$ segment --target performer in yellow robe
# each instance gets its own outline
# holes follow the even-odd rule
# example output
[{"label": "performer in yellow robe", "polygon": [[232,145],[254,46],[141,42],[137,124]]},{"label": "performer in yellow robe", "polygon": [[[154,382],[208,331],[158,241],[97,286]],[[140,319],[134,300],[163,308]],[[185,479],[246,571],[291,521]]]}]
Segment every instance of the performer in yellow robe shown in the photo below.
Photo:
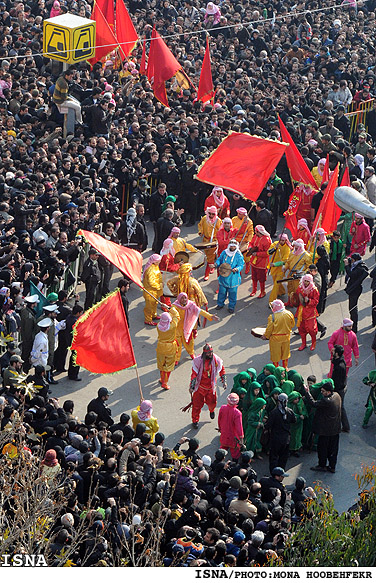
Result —
[{"label": "performer in yellow robe", "polygon": [[[316,250],[319,245],[323,245],[330,256],[330,243],[326,236],[326,231],[322,228],[317,228],[315,233],[312,236],[307,246],[307,250],[311,255],[313,263],[316,263],[319,258],[316,252]],[[313,253],[315,255],[313,258]]]},{"label": "performer in yellow robe", "polygon": [[[294,303],[294,296],[300,283],[300,277],[307,271],[309,266],[312,262],[312,257],[305,249],[304,243],[300,238],[292,242],[292,246],[293,248],[290,253],[283,268],[284,278],[296,276],[296,279],[287,282],[288,297],[289,297],[287,305],[288,307]],[[295,305],[298,306],[298,300]]]},{"label": "performer in yellow robe", "polygon": [[272,308],[273,314],[268,317],[268,323],[263,338],[269,340],[269,347],[271,360],[276,367],[279,366],[279,361],[282,361],[282,365],[286,370],[288,365],[288,360],[290,356],[290,345],[291,331],[295,324],[295,320],[293,315],[290,311],[286,310],[283,302],[277,299],[272,302]]},{"label": "performer in yellow robe", "polygon": [[237,208],[237,216],[232,218],[233,227],[236,231],[233,237],[239,243],[239,247],[242,251],[244,245],[245,250],[243,253],[243,257],[246,265],[245,274],[249,273],[251,265],[251,255],[246,255],[245,252],[248,248],[248,246],[254,234],[253,221],[247,216],[247,210],[243,207]]},{"label": "performer in yellow robe", "polygon": [[135,431],[138,424],[142,423],[146,425],[146,433],[150,436],[152,441],[154,441],[155,434],[159,431],[159,426],[158,422],[156,418],[152,416],[152,403],[148,400],[144,400],[137,408],[131,411],[131,416],[133,428]]},{"label": "performer in yellow robe", "polygon": [[[205,214],[201,219],[198,225],[198,233],[203,239],[203,243],[217,243],[217,233],[222,224],[222,220],[217,215],[217,209],[214,205],[206,209]],[[212,247],[204,250],[206,256],[207,262],[204,279],[205,281],[209,279],[209,274],[214,273],[214,265],[216,254],[216,244]]]},{"label": "performer in yellow robe", "polygon": [[283,266],[287,260],[292,247],[288,238],[287,234],[284,233],[279,236],[279,240],[274,242],[270,247],[268,252],[269,256],[270,273],[273,280],[273,287],[268,301],[271,302],[286,293],[286,289],[282,283],[277,283],[277,281],[284,278]]},{"label": "performer in yellow robe", "polygon": [[194,351],[194,331],[197,325],[198,318],[202,316],[211,322],[213,320],[218,321],[219,319],[217,315],[212,315],[206,311],[201,309],[194,302],[189,300],[186,293],[183,292],[178,295],[177,299],[173,304],[179,313],[180,317],[177,327],[176,339],[177,343],[177,350],[175,366],[177,366],[180,360],[183,346],[192,359],[195,358]]},{"label": "performer in yellow robe", "polygon": [[169,236],[172,240],[175,253],[183,251],[190,252],[199,252],[194,246],[188,243],[184,239],[179,236],[181,232],[180,228],[178,227],[173,227]]},{"label": "performer in yellow robe", "polygon": [[144,291],[143,296],[145,300],[144,315],[144,324],[151,326],[155,326],[158,324],[152,320],[158,320],[161,318],[157,314],[157,300],[153,298],[160,298],[163,294],[163,288],[162,275],[159,268],[159,264],[162,258],[159,254],[152,254],[150,257],[145,267],[143,275],[143,287],[155,297],[153,297]]},{"label": "performer in yellow robe", "polygon": [[168,385],[168,380],[172,371],[173,371],[175,364],[177,349],[176,335],[177,333],[177,327],[180,317],[178,310],[173,305],[169,312],[164,312],[161,317],[157,326],[158,340],[156,351],[157,357],[157,366],[160,372],[160,379],[159,381],[163,388],[167,390],[171,388]]},{"label": "performer in yellow robe", "polygon": [[178,297],[179,294],[183,292],[187,294],[189,300],[193,301],[199,308],[207,307],[208,302],[206,297],[202,290],[200,285],[195,278],[191,277],[192,265],[188,263],[184,263],[178,270],[178,275],[167,281],[167,285],[174,297]]}]

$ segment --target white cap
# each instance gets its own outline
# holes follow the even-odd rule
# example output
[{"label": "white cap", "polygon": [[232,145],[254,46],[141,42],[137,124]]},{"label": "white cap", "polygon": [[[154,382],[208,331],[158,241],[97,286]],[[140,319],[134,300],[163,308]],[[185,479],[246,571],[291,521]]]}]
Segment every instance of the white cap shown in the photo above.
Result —
[{"label": "white cap", "polygon": [[24,300],[29,303],[39,303],[39,299],[37,294],[33,294],[35,295],[27,296],[24,299]]},{"label": "white cap", "polygon": [[211,461],[212,463],[211,457],[207,455],[205,455],[201,457],[203,464],[207,466],[211,466]]},{"label": "white cap", "polygon": [[133,517],[132,521],[132,525],[139,525],[141,522],[141,515],[139,514],[135,514]]},{"label": "white cap", "polygon": [[53,322],[52,321],[50,318],[45,318],[43,319],[37,323],[38,326],[42,328],[46,328],[52,325]]},{"label": "white cap", "polygon": [[54,312],[58,310],[58,308],[57,304],[52,304],[54,305],[47,305],[43,306],[43,310],[51,312]]}]

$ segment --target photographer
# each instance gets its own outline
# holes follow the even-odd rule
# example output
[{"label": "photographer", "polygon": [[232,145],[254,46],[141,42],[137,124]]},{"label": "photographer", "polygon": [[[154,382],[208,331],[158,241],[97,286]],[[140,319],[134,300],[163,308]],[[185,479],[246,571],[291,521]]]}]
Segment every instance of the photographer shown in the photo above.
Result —
[{"label": "photographer", "polygon": [[353,331],[357,334],[358,322],[358,300],[363,290],[362,283],[369,274],[368,268],[362,259],[361,255],[358,253],[353,253],[350,257],[344,260],[346,273],[346,279],[347,283],[344,291],[347,293],[349,302],[349,312],[350,318],[353,322]]}]

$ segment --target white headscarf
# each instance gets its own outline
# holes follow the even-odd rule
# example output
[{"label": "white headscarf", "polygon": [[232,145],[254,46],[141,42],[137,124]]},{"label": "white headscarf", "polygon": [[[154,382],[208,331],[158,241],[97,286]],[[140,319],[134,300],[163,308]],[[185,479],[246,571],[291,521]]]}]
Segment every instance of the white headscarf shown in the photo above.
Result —
[{"label": "white headscarf", "polygon": [[364,177],[364,156],[360,154],[356,154],[354,157],[354,159],[356,163],[359,167],[361,171],[361,179],[365,178]]},{"label": "white headscarf", "polygon": [[[230,257],[232,258],[238,252],[239,248],[239,244],[235,239],[231,239],[229,243],[226,249],[225,248],[225,253]],[[236,249],[233,251],[230,250],[230,246],[236,246]]]},{"label": "white headscarf", "polygon": [[173,240],[169,238],[168,238],[163,242],[163,246],[161,252],[160,250],[160,255],[162,256],[170,254],[173,256],[175,256],[175,250],[173,244]]},{"label": "white headscarf", "polygon": [[127,236],[128,242],[129,242],[133,234],[135,233],[137,225],[136,210],[132,207],[130,207],[127,212],[126,215],[126,220]]}]

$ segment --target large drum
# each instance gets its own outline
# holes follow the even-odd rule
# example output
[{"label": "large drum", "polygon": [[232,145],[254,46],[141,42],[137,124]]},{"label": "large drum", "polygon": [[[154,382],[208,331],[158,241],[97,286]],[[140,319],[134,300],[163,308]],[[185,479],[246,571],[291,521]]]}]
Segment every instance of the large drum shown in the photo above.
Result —
[{"label": "large drum", "polygon": [[254,337],[258,338],[262,338],[266,331],[266,328],[258,327],[251,329],[251,333]]},{"label": "large drum", "polygon": [[227,277],[231,274],[232,270],[231,265],[228,263],[222,263],[219,267],[218,269],[219,275],[226,278]]},{"label": "large drum", "polygon": [[176,264],[183,260],[183,263],[190,263],[194,271],[205,265],[205,254],[200,251],[195,252],[187,251],[180,251],[175,254],[174,261]]}]

